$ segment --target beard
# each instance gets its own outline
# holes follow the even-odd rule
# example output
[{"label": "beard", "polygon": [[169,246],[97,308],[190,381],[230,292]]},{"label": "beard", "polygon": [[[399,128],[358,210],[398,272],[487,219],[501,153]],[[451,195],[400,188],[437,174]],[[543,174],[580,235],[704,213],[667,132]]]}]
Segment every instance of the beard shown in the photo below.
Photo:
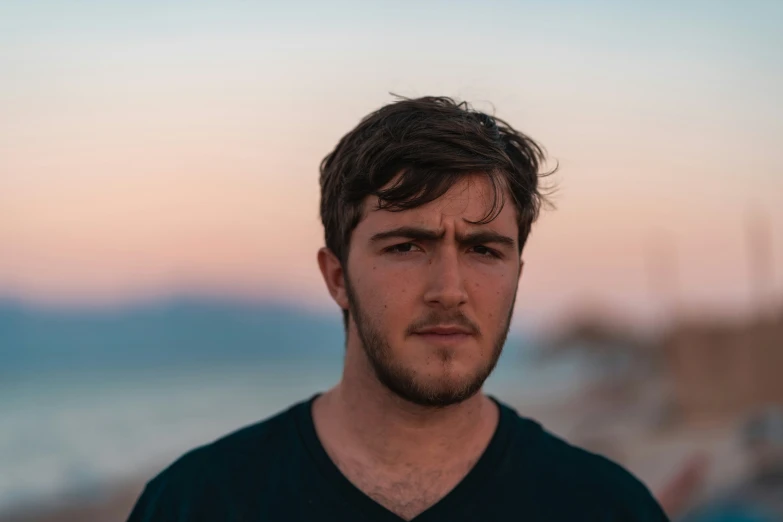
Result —
[{"label": "beard", "polygon": [[[476,371],[461,382],[429,382],[423,377],[418,375],[414,368],[407,367],[396,357],[387,339],[369,316],[364,312],[346,273],[345,279],[350,315],[356,324],[359,337],[364,351],[378,380],[390,391],[404,400],[420,406],[435,408],[441,408],[463,402],[476,394],[494,369],[501,354],[509,331],[516,295],[516,290],[506,319],[492,345],[490,356]],[[406,333],[410,335],[416,328],[443,323],[459,324],[471,328],[477,337],[481,337],[479,330],[460,312],[446,314],[433,314],[409,328]],[[441,358],[445,364],[450,357],[447,352],[442,352]]]}]

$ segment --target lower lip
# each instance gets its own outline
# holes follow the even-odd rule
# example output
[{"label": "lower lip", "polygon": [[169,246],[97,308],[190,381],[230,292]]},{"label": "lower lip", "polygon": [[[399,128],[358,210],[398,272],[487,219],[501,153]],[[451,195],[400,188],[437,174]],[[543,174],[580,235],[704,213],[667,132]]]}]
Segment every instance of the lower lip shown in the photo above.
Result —
[{"label": "lower lip", "polygon": [[422,333],[416,335],[421,338],[430,343],[442,345],[455,345],[463,343],[472,337],[471,335],[463,333],[447,334]]}]

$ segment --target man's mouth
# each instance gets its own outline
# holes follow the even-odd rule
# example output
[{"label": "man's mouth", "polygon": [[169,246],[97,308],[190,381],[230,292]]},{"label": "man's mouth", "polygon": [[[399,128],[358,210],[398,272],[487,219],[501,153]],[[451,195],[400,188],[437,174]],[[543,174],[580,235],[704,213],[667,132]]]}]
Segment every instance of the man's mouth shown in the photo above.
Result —
[{"label": "man's mouth", "polygon": [[441,344],[458,344],[470,338],[474,335],[471,329],[458,325],[440,325],[423,328],[418,330],[414,334],[430,342]]}]

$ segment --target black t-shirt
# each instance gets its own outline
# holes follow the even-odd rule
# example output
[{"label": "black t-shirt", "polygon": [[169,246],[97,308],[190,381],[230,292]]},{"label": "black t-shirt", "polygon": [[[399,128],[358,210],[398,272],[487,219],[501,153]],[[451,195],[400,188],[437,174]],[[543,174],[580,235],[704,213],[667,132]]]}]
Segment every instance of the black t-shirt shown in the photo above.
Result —
[{"label": "black t-shirt", "polygon": [[[317,436],[311,414],[313,398],[264,421],[245,428],[186,454],[149,482],[130,515],[128,522],[182,522],[186,521],[255,522],[268,521],[401,522],[401,518],[374,501],[351,483],[329,458]],[[445,497],[415,518],[416,522],[452,521],[599,522],[665,522],[667,518],[646,487],[623,468],[607,459],[575,447],[547,432],[535,421],[521,417],[509,407],[496,401],[500,409],[499,424],[486,450],[466,477]]]}]

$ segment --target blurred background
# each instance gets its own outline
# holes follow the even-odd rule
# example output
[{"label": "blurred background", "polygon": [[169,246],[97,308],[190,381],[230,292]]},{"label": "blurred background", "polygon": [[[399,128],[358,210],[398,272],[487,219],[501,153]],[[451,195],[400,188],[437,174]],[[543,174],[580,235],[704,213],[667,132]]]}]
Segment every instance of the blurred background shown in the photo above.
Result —
[{"label": "blurred background", "polygon": [[180,454],[324,390],[340,379],[343,345],[341,316],[322,283],[314,257],[324,238],[318,215],[318,163],[362,116],[400,96],[449,95],[496,114],[542,143],[559,169],[554,205],[533,228],[509,343],[486,389],[569,441],[617,460],[642,478],[676,520],[783,520],[783,102],[783,1],[710,2],[508,1],[466,2],[140,2],[0,2],[0,521],[124,520],[145,481]]}]

